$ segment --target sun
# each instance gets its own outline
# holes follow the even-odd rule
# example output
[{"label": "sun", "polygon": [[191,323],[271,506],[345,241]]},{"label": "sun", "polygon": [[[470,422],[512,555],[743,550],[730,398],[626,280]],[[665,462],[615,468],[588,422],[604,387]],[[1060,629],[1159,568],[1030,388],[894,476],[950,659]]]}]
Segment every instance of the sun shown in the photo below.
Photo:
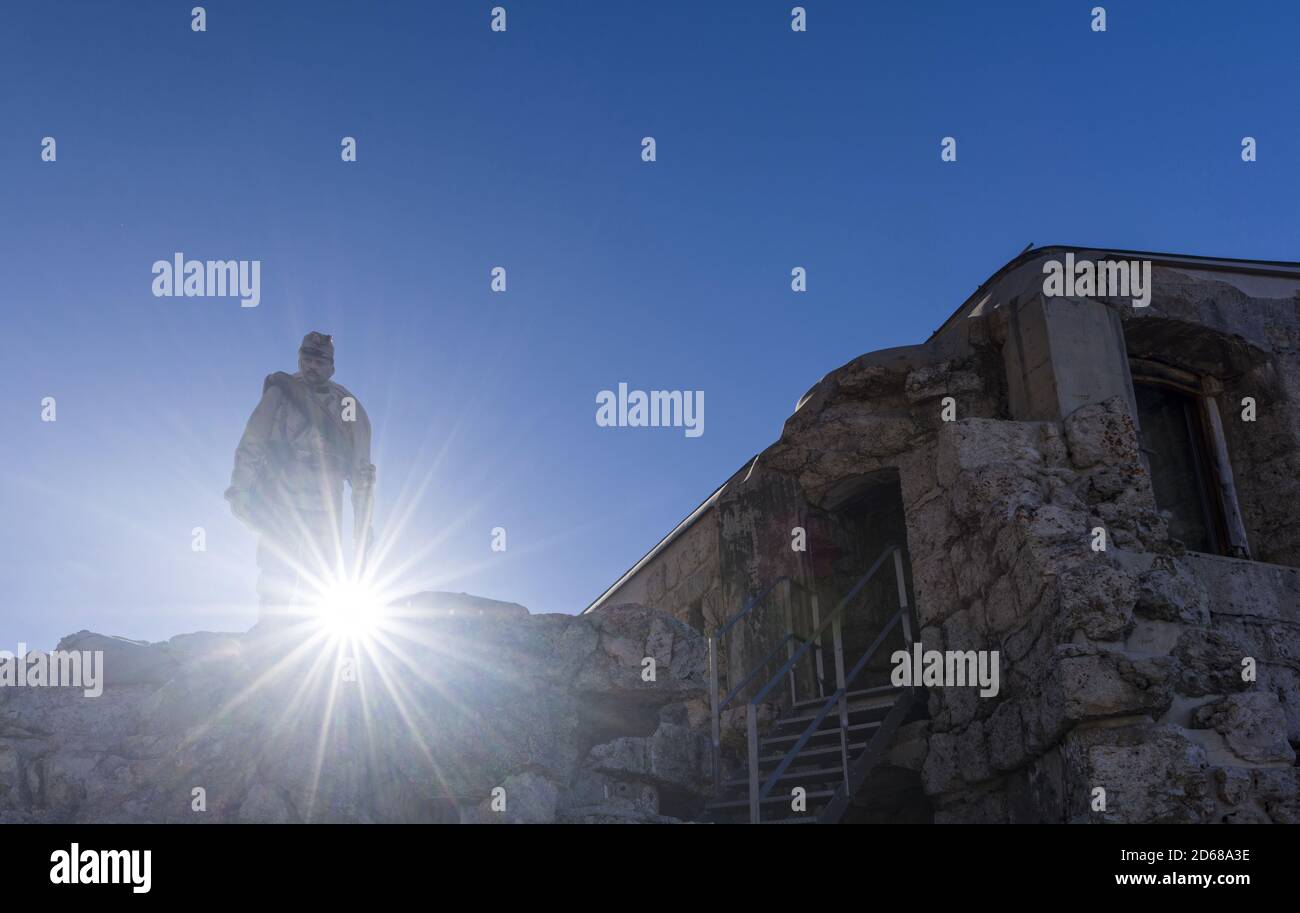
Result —
[{"label": "sun", "polygon": [[344,580],[335,582],[324,588],[312,605],[311,620],[323,630],[331,639],[355,641],[368,640],[377,633],[385,616],[387,601],[382,595],[364,582]]}]

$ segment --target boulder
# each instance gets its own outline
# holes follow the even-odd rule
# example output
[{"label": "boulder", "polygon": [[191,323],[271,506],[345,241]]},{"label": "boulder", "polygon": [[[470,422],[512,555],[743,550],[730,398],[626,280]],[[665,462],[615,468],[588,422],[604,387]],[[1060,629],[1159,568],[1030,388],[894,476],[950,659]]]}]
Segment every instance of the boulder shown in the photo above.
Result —
[{"label": "boulder", "polygon": [[1172,688],[1175,665],[1173,658],[1162,656],[1136,656],[1074,644],[1064,644],[1055,650],[1056,680],[1061,699],[1060,712],[1066,721],[1075,722],[1139,714],[1159,717],[1172,703]]},{"label": "boulder", "polygon": [[650,737],[627,736],[593,747],[585,763],[596,771],[633,777],[664,787],[680,789],[703,795],[711,786],[710,754],[708,737],[701,732],[680,724],[661,722]]},{"label": "boulder", "polygon": [[1230,749],[1243,760],[1257,763],[1280,762],[1290,765],[1295,763],[1296,755],[1286,739],[1286,718],[1275,694],[1262,692],[1233,694],[1198,708],[1193,717],[1195,724],[1203,728],[1213,729],[1223,735]]},{"label": "boulder", "polygon": [[[1070,773],[1067,780],[1078,785],[1069,798],[1071,820],[1117,823],[1196,823],[1210,820],[1214,807],[1214,789],[1205,751],[1173,726],[1138,725],[1122,727],[1077,727],[1065,740],[1065,764]],[[1095,811],[1092,804],[1104,797],[1104,808]]]}]

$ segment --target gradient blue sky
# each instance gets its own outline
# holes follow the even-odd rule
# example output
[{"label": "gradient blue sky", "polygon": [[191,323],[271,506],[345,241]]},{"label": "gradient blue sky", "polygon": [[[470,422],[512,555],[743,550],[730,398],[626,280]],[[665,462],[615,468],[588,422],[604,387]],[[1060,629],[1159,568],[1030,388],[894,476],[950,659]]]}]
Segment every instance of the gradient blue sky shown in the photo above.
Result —
[{"label": "gradient blue sky", "polygon": [[[222,501],[236,442],[267,372],[293,368],[298,339],[311,328],[336,335],[338,379],[362,398],[375,424],[381,529],[409,510],[398,552],[438,545],[409,572],[410,588],[450,588],[525,603],[535,612],[577,612],[746,459],[774,440],[797,398],[823,374],[865,351],[922,341],[992,272],[1032,240],[1278,260],[1298,258],[1296,166],[1300,166],[1300,3],[1109,2],[1106,34],[1089,30],[1091,2],[808,2],[809,32],[791,33],[788,2],[579,2],[507,0],[509,31],[488,30],[490,2],[207,2],[208,32],[190,31],[190,2],[8,2],[0,6],[0,303],[4,317],[0,412],[0,647],[46,647],[81,627],[150,640],[198,629],[242,629],[254,622],[254,542]],[[242,310],[234,299],[151,297],[151,264],[178,250],[192,257],[262,260],[262,305]],[[597,428],[595,393],[624,381],[637,388],[705,390],[705,435],[693,440],[672,429]],[[958,138],[958,163],[939,162],[942,136]],[[508,268],[508,293],[489,291],[489,269]],[[809,269],[809,292],[789,291],[793,265]],[[341,163],[339,140],[356,136],[360,161]],[[1259,162],[1240,162],[1242,136],[1258,138]],[[489,551],[491,527],[508,528],[508,552]],[[657,137],[658,163],[640,162],[643,135]],[[40,422],[40,400],[57,396],[58,422]],[[39,161],[44,135],[58,139],[58,163]],[[208,552],[191,552],[191,527],[207,528]]]}]

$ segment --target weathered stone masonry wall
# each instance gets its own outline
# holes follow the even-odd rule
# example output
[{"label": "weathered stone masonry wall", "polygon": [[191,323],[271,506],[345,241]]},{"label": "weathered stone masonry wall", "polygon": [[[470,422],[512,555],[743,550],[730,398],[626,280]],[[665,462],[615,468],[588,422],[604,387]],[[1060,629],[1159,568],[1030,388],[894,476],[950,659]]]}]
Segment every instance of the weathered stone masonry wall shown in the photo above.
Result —
[{"label": "weathered stone masonry wall", "polygon": [[[902,484],[922,643],[927,649],[998,650],[1002,674],[998,697],[981,699],[974,688],[930,689],[930,721],[904,727],[899,744],[929,740],[923,763],[907,751],[936,807],[936,821],[1297,821],[1296,719],[1300,702],[1300,572],[1288,567],[1187,553],[1171,539],[1156,505],[1125,395],[1091,403],[1056,421],[1011,421],[1002,348],[1007,342],[1005,314],[959,324],[946,341],[863,356],[823,379],[788,423],[779,442],[759,457],[759,470],[792,477],[811,504],[819,504],[848,478],[897,468]],[[1224,377],[1226,398],[1256,388],[1272,424],[1248,431],[1225,421],[1256,556],[1288,561],[1296,513],[1293,477],[1297,397],[1290,391],[1293,350],[1275,348],[1293,314],[1274,304],[1255,302],[1281,316],[1282,326],[1263,327],[1275,349],[1251,348],[1217,327],[1203,356],[1183,364]],[[1154,333],[1151,352],[1167,360],[1180,336]],[[952,424],[938,420],[942,396],[956,398],[960,419]],[[1152,313],[1171,320],[1170,296],[1158,295]],[[1106,529],[1107,551],[1092,551],[1091,530]],[[1242,659],[1256,661],[1258,681],[1242,681]],[[1239,373],[1225,350],[1254,358]],[[1266,505],[1262,479],[1283,495]],[[1096,788],[1105,789],[1105,810],[1093,810]],[[1258,375],[1272,384],[1250,387]]]},{"label": "weathered stone masonry wall", "polygon": [[[941,649],[998,649],[1003,685],[997,699],[981,699],[970,689],[934,689],[931,696],[932,732],[922,777],[943,821],[1127,821],[1294,820],[1297,814],[1295,753],[1287,742],[1286,703],[1294,703],[1300,572],[1183,554],[1169,546],[1140,460],[1131,419],[1116,403],[1082,409],[1063,423],[993,423],[973,418],[939,432],[934,478],[909,478],[909,502],[919,506],[910,529],[924,644]],[[1256,624],[1224,605],[1213,613],[1204,564],[1231,563],[1268,613]],[[1265,669],[1255,686],[1241,680],[1241,659],[1253,655]],[[1089,530],[1102,525],[1112,539],[1106,553],[1090,549]],[[1090,809],[1097,787],[1105,789],[1105,812]],[[1276,650],[1267,643],[1283,634]]]}]

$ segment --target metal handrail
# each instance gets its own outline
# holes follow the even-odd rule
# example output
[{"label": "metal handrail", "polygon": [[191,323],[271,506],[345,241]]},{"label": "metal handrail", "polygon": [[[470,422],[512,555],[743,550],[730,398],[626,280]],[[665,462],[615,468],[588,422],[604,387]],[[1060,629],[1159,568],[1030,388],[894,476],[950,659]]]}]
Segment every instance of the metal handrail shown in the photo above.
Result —
[{"label": "metal handrail", "polygon": [[821,810],[817,818],[818,823],[836,823],[852,801],[854,790],[858,788],[888,749],[894,734],[912,708],[917,692],[913,685],[901,689],[901,693],[890,708],[861,752],[847,767],[844,782]]},{"label": "metal handrail", "polygon": [[750,702],[752,704],[760,703],[777,681],[792,669],[797,662],[833,621],[837,619],[845,607],[860,591],[876,572],[887,557],[897,550],[897,546],[891,545],[885,549],[868,570],[854,585],[849,592],[806,641],[769,680]]},{"label": "metal handrail", "polygon": [[[752,823],[760,823],[762,802],[812,736],[834,705],[838,704],[841,765],[844,781],[842,788],[845,802],[855,786],[850,779],[850,762],[848,752],[848,721],[847,696],[849,686],[855,679],[895,625],[901,620],[905,642],[910,649],[911,631],[901,549],[895,545],[887,546],[869,569],[855,584],[799,651],[792,651],[786,663],[747,704],[747,726],[750,816]],[[822,708],[765,782],[760,785],[758,753],[757,707],[784,674],[790,671],[811,645],[818,640],[827,626],[832,628],[835,647],[837,690],[823,702]],[[893,555],[899,608],[866,651],[857,661],[847,677],[844,671],[840,617],[846,606],[854,599],[887,558]],[[853,764],[855,770],[859,770],[886,728],[882,725]],[[897,721],[901,704],[896,701],[887,718]],[[899,699],[910,699],[913,688],[908,688]]]},{"label": "metal handrail", "polygon": [[829,696],[821,709],[759,791],[759,802],[765,799],[771,790],[815,732],[830,711],[848,691],[853,682],[888,634],[905,614],[906,606],[894,614],[873,643],[859,659],[852,670],[845,678],[845,684]]},{"label": "metal handrail", "polygon": [[744,688],[776,655],[778,651],[792,640],[800,640],[794,634],[788,633],[735,687],[731,691],[726,697],[719,701],[718,706],[719,711],[730,703]]},{"label": "metal handrail", "polygon": [[746,615],[770,594],[778,584],[786,581],[803,589],[803,584],[786,574],[774,580],[758,594],[752,597],[739,612],[716,629],[712,636],[716,640],[720,641],[723,635],[742,618]]},{"label": "metal handrail", "polygon": [[[861,656],[853,668],[845,677],[845,689],[849,687],[865,667],[866,663],[878,648],[886,635],[899,620],[903,620],[905,637],[910,643],[910,632],[906,617],[908,606],[904,605],[892,618],[865,653]],[[901,688],[910,686],[896,686]]]}]

